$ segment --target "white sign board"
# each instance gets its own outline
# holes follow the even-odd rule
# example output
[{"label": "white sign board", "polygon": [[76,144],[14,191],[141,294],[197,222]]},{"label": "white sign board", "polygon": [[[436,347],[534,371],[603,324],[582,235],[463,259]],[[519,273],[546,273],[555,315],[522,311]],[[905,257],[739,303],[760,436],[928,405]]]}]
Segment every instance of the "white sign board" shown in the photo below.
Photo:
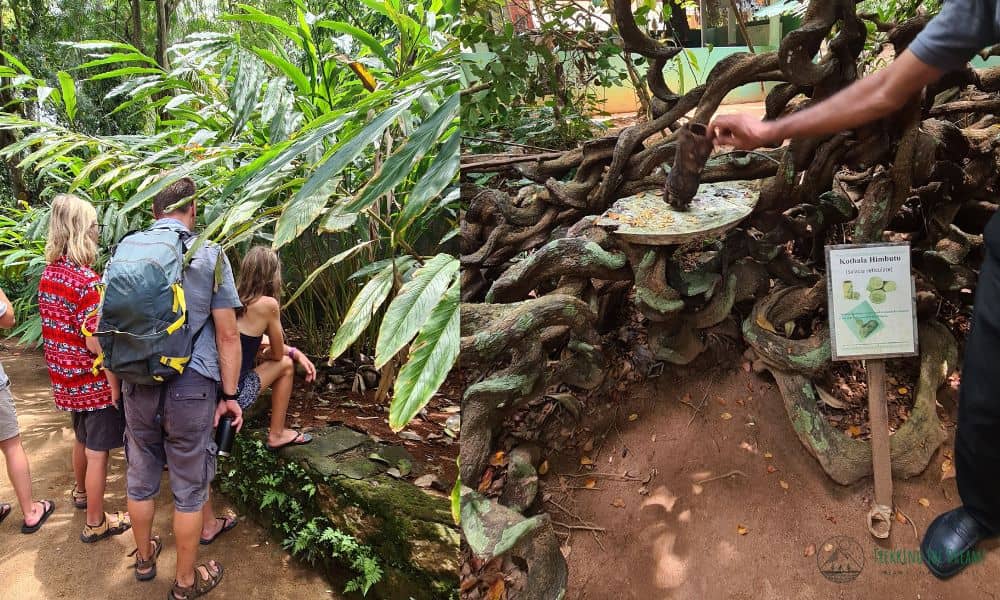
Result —
[{"label": "white sign board", "polygon": [[910,248],[908,243],[838,245],[826,246],[828,305],[833,360],[870,359],[917,355],[915,292],[910,263]]}]

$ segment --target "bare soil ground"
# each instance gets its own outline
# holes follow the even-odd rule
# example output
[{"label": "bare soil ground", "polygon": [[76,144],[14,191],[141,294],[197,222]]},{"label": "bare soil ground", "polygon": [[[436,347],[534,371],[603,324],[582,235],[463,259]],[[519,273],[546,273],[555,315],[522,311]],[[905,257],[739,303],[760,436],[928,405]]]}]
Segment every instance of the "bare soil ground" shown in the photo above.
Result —
[{"label": "bare soil ground", "polygon": [[[607,404],[581,419],[573,438],[578,445],[549,459],[550,469],[543,481],[547,509],[553,519],[567,525],[604,528],[604,533],[556,526],[562,533],[570,574],[569,598],[575,600],[693,598],[773,599],[866,598],[951,599],[996,598],[1000,576],[1000,541],[985,543],[986,558],[951,580],[940,582],[921,564],[893,564],[877,559],[876,550],[919,550],[919,541],[933,517],[960,504],[953,476],[948,478],[956,410],[954,389],[946,386],[938,398],[948,416],[949,439],[923,474],[908,481],[895,481],[894,502],[911,521],[899,516],[888,541],[871,538],[864,521],[872,495],[871,479],[845,487],[831,481],[800,443],[790,425],[779,393],[769,378],[746,372],[736,357],[716,363],[704,354],[693,366],[666,370],[663,375],[632,388],[626,401]],[[861,545],[863,565],[859,577],[847,583],[831,582],[820,572],[818,558],[829,553],[827,541],[836,536],[847,536]]]},{"label": "bare soil ground", "polygon": [[[135,547],[131,532],[89,545],[78,540],[85,518],[84,512],[73,509],[68,491],[72,488],[71,447],[74,439],[69,417],[53,406],[49,379],[41,353],[7,346],[0,357],[11,380],[23,441],[30,463],[35,496],[56,501],[56,510],[41,530],[29,536],[19,533],[22,516],[16,507],[0,528],[0,600],[96,599],[127,600],[143,597],[165,598],[172,583],[176,556],[171,526],[172,504],[166,472],[163,479],[153,531],[164,539],[165,548],[158,561],[158,577],[151,582],[137,583],[130,568],[133,560],[126,555]],[[235,599],[341,598],[340,589],[284,551],[266,530],[246,519],[211,545],[199,547],[199,562],[216,558],[226,569],[221,585],[206,597],[214,600]],[[106,510],[125,510],[125,463],[121,449],[111,453],[109,481],[105,502]],[[0,478],[0,501],[15,503],[14,494],[6,475]],[[212,494],[217,513],[234,510],[221,494]]]}]

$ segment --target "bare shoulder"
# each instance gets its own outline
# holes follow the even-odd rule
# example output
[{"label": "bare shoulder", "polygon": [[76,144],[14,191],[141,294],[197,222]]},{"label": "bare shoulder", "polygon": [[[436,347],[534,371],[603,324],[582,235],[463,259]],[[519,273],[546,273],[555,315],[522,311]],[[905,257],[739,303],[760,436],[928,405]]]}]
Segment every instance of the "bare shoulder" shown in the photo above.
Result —
[{"label": "bare shoulder", "polygon": [[280,308],[278,301],[274,298],[269,296],[261,296],[248,307],[248,312],[250,312],[261,317],[268,318],[279,314]]}]

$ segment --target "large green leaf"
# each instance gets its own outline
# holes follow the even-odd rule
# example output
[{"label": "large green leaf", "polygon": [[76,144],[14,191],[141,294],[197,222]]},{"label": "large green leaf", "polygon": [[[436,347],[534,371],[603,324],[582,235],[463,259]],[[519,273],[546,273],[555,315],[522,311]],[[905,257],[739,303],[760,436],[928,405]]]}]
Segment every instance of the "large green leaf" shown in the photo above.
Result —
[{"label": "large green leaf", "polygon": [[392,61],[382,44],[367,32],[347,23],[338,21],[322,20],[315,25],[337,32],[349,34],[367,47],[374,53],[382,59],[383,65],[387,68],[391,68]]},{"label": "large green leaf", "polygon": [[57,75],[60,85],[63,102],[66,113],[70,121],[74,121],[77,107],[77,100],[75,83],[72,77],[66,71],[58,71]]},{"label": "large green leaf", "polygon": [[377,310],[382,306],[392,288],[394,271],[390,263],[376,275],[362,288],[348,310],[339,329],[336,333],[329,352],[331,362],[347,350],[368,326]]},{"label": "large green leaf", "polygon": [[278,69],[291,80],[302,94],[310,94],[312,91],[312,87],[307,77],[299,68],[289,61],[270,50],[256,47],[251,50],[268,64]]},{"label": "large green leaf", "polygon": [[125,62],[134,62],[132,61],[144,62],[153,66],[158,66],[155,60],[139,52],[120,52],[89,61],[71,69],[73,70],[79,70],[101,66],[109,64],[115,64]]},{"label": "large green leaf", "polygon": [[406,198],[403,208],[397,220],[397,227],[403,230],[422,214],[432,200],[438,196],[454,179],[459,169],[460,158],[459,153],[461,137],[460,131],[456,130],[449,137],[438,152],[429,168],[418,181]]},{"label": "large green leaf", "polygon": [[459,308],[460,281],[456,280],[433,310],[411,347],[409,359],[401,369],[395,384],[394,395],[390,405],[389,424],[392,431],[400,431],[425,406],[447,377],[459,354],[460,313]]},{"label": "large green leaf", "polygon": [[285,206],[275,227],[274,236],[272,247],[277,250],[300,236],[324,210],[329,198],[336,188],[337,180],[332,179],[327,181],[310,195],[306,196],[298,194],[289,202]]},{"label": "large green leaf", "polygon": [[334,154],[317,168],[295,196],[294,202],[315,194],[317,190],[338,173],[352,161],[356,159],[361,152],[377,139],[401,112],[409,108],[416,99],[416,94],[410,94],[402,98],[399,102],[382,112],[358,133],[345,141],[341,142],[340,146]]},{"label": "large green leaf", "polygon": [[90,81],[97,81],[133,75],[161,75],[163,72],[160,68],[132,66],[130,67],[125,67],[97,74],[87,79]]},{"label": "large green leaf", "polygon": [[382,321],[376,343],[375,367],[380,368],[396,355],[401,348],[410,342],[427,320],[433,309],[437,306],[459,267],[459,260],[447,254],[438,254],[429,260],[414,273],[412,277],[400,290],[387,309]]},{"label": "large green leaf", "polygon": [[343,261],[350,257],[363,248],[368,246],[374,242],[369,241],[368,242],[360,243],[332,257],[325,262],[310,273],[299,287],[288,300],[283,302],[283,306],[287,308],[307,289],[320,274],[330,267]]},{"label": "large green leaf", "polygon": [[358,195],[343,207],[342,212],[355,212],[365,209],[385,193],[399,185],[411,172],[414,166],[433,146],[447,129],[452,126],[459,109],[459,94],[454,94],[414,132],[400,150],[391,155],[382,166],[379,174],[367,184]]}]

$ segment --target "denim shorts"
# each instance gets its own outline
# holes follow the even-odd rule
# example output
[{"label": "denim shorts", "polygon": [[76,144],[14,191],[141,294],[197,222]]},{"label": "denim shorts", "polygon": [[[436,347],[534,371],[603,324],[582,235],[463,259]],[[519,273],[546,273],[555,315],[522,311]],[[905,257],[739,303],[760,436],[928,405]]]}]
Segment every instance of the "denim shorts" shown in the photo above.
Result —
[{"label": "denim shorts", "polygon": [[142,501],[158,495],[164,464],[169,467],[169,479],[176,509],[181,512],[198,512],[207,499],[209,485],[215,475],[216,463],[216,445],[213,438],[213,420],[217,403],[218,383],[187,368],[182,375],[162,385],[140,385],[125,383],[123,387],[126,426],[127,494],[130,499]]}]

